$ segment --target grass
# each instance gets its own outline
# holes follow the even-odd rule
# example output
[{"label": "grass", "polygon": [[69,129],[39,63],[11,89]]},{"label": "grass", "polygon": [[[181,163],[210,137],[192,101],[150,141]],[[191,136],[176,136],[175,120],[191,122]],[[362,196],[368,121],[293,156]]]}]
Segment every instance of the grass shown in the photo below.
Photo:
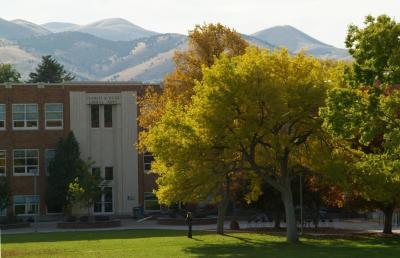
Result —
[{"label": "grass", "polygon": [[113,231],[75,232],[40,233],[8,235],[2,235],[2,257],[38,257],[42,258],[51,257],[108,257],[190,257],[225,257],[302,258],[311,258],[315,257],[322,258],[352,258],[363,257],[374,258],[399,257],[400,251],[400,238],[363,237],[351,238],[322,238],[310,237],[302,238],[300,244],[290,245],[285,242],[285,238],[281,236],[252,233],[229,233],[223,236],[208,232],[194,232],[194,239],[187,239],[185,231],[159,230],[117,230]]}]

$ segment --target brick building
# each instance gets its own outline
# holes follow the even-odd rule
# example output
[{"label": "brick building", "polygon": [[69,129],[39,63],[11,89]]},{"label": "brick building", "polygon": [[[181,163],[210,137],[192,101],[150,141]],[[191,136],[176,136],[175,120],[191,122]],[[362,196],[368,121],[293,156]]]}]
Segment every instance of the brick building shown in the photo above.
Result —
[{"label": "brick building", "polygon": [[154,187],[154,175],[147,174],[151,160],[151,156],[139,154],[135,147],[138,133],[137,116],[138,112],[137,103],[137,96],[143,94],[145,87],[157,87],[157,85],[150,85],[130,83],[74,82],[72,83],[48,84],[0,84],[0,175],[9,177],[12,190],[12,194],[10,203],[6,210],[0,211],[0,216],[11,212],[18,216],[49,215],[58,211],[48,211],[45,203],[46,169],[55,152],[55,148],[60,138],[66,137],[69,132],[73,131],[80,145],[82,159],[86,160],[90,158],[94,163],[91,171],[99,173],[108,181],[108,186],[103,195],[96,203],[93,208],[93,212],[99,214],[127,215],[132,213],[132,208],[143,204],[146,210],[159,210],[158,204],[151,192]]}]

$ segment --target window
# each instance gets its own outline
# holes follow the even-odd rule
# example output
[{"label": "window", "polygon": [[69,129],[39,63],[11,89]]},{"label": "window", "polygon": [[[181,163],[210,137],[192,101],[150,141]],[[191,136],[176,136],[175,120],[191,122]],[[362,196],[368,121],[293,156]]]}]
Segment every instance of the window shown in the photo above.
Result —
[{"label": "window", "polygon": [[92,175],[97,177],[101,177],[101,171],[99,167],[93,167],[92,170]]},{"label": "window", "polygon": [[39,213],[39,207],[40,199],[38,195],[27,196],[23,195],[17,195],[19,196],[14,196],[13,202],[14,212],[15,215],[34,215]]},{"label": "window", "polygon": [[38,127],[38,105],[36,104],[13,104],[13,128],[20,129],[37,129]]},{"label": "window", "polygon": [[23,175],[38,175],[39,169],[39,151],[37,150],[14,150],[14,158],[13,162],[14,168],[14,174]]},{"label": "window", "polygon": [[6,108],[4,104],[0,104],[0,129],[5,129],[5,123],[6,119],[5,121],[6,113]]},{"label": "window", "polygon": [[4,209],[0,209],[0,218],[2,216],[6,216],[7,212],[6,213],[6,208]]},{"label": "window", "polygon": [[112,107],[112,105],[104,105],[104,127],[107,128],[112,128],[113,124]]},{"label": "window", "polygon": [[46,128],[51,129],[62,129],[63,127],[63,104],[61,103],[46,103],[45,106],[45,112]]},{"label": "window", "polygon": [[45,168],[46,174],[48,177],[49,173],[49,167],[50,163],[54,158],[56,154],[56,150],[54,149],[48,149],[46,150],[45,159]]},{"label": "window", "polygon": [[94,212],[97,213],[106,213],[113,212],[113,196],[112,187],[104,187],[102,195],[95,203],[94,206]]},{"label": "window", "polygon": [[105,167],[105,180],[113,180],[113,167]]},{"label": "window", "polygon": [[144,155],[144,172],[147,173],[151,171],[151,164],[153,160],[154,162],[154,158],[153,155],[149,152],[145,152]]},{"label": "window", "polygon": [[157,198],[154,193],[149,192],[145,192],[144,195],[144,209],[148,211],[156,211],[160,210],[160,206],[158,202]]},{"label": "window", "polygon": [[5,176],[6,174],[6,151],[2,150],[0,150],[0,176]]},{"label": "window", "polygon": [[101,106],[97,105],[91,105],[91,127],[94,128],[99,128],[100,123],[99,120],[99,107]]}]

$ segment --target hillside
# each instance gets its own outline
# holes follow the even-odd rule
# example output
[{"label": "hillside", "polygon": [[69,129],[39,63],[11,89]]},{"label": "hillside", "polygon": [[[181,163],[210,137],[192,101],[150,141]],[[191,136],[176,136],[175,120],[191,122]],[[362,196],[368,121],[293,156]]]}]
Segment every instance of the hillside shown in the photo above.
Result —
[{"label": "hillside", "polygon": [[297,53],[303,49],[309,54],[322,58],[348,59],[349,57],[347,50],[334,47],[330,45],[324,43],[289,25],[283,26],[277,26],[260,31],[251,35],[254,37],[272,44],[279,47],[283,47],[287,48],[290,52]]}]

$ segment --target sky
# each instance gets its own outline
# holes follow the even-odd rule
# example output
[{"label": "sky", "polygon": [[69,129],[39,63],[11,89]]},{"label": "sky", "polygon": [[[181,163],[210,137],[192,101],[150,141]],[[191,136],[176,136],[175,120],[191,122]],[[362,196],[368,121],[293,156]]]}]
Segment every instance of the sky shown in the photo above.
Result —
[{"label": "sky", "polygon": [[200,0],[66,0],[0,0],[0,17],[7,20],[22,19],[40,24],[53,21],[70,22],[84,25],[101,19],[118,17],[126,19],[137,25],[147,29],[163,33],[171,32],[185,34],[197,24],[213,22],[219,22],[232,28],[239,32],[249,34],[277,25],[291,25],[324,42],[339,47],[344,47],[344,41],[348,25],[352,23],[361,25],[365,16],[369,14],[375,15],[386,14],[400,22],[400,0]]}]

